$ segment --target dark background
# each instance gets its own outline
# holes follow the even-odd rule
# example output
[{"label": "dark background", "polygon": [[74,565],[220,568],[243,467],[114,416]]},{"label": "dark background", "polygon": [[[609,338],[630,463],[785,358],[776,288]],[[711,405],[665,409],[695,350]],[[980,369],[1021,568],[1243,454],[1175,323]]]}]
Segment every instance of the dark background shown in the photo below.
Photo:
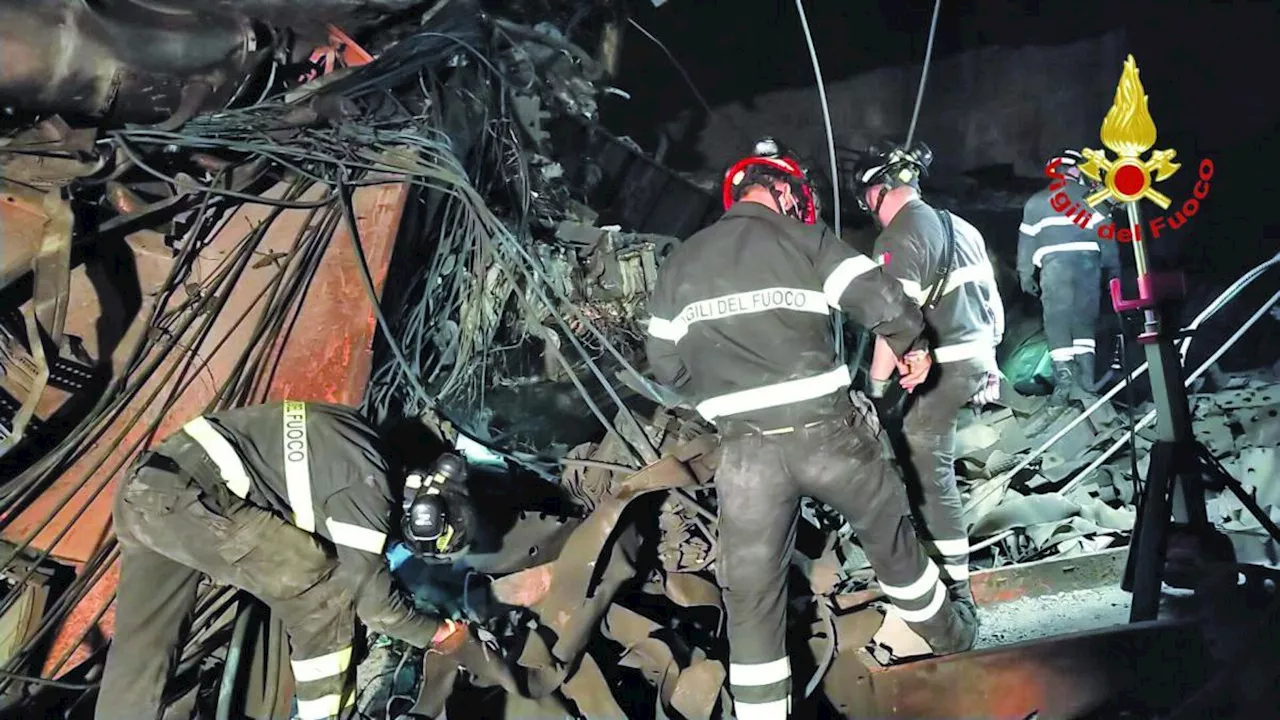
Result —
[{"label": "dark background", "polygon": [[[1229,281],[1276,251],[1279,237],[1272,170],[1280,159],[1280,98],[1275,75],[1280,66],[1280,6],[1271,2],[1179,3],[1136,0],[1127,2],[1003,0],[961,1],[942,2],[933,63],[960,52],[983,47],[1053,46],[1087,39],[1122,27],[1127,50],[1136,57],[1159,131],[1158,147],[1175,147],[1184,169],[1160,187],[1176,201],[1189,195],[1199,157],[1212,157],[1217,165],[1210,199],[1190,226],[1152,253],[1193,269],[1214,285]],[[632,0],[631,15],[671,50],[713,108],[784,87],[813,88],[815,81],[795,4],[786,0],[671,0],[657,9],[648,1]],[[830,83],[881,67],[919,63],[924,57],[933,2],[873,0],[862,2],[805,2],[826,83]],[[663,51],[633,28],[627,27],[618,86],[631,95],[630,101],[607,101],[605,119],[610,128],[652,150],[657,141],[657,127],[686,111],[698,121],[705,113]],[[719,171],[734,158],[704,158],[691,147],[677,147],[666,161],[681,170]],[[812,111],[815,125],[823,122],[815,91]],[[1096,137],[1097,126],[1081,129],[1081,137]],[[921,114],[931,112],[927,87]],[[748,134],[764,134],[769,128],[746,128]],[[935,154],[945,155],[949,148],[934,146]]]},{"label": "dark background", "polygon": [[[1183,169],[1158,187],[1178,204],[1190,196],[1200,158],[1210,157],[1216,164],[1211,193],[1194,219],[1178,232],[1147,244],[1154,267],[1178,267],[1189,273],[1191,289],[1183,310],[1184,322],[1236,278],[1280,250],[1280,201],[1275,192],[1274,170],[1280,162],[1280,94],[1276,77],[1280,64],[1280,3],[1063,0],[987,0],[972,2],[942,2],[932,67],[959,53],[985,48],[1054,47],[1122,31],[1125,51],[1136,58],[1158,132],[1157,148],[1175,148]],[[812,68],[795,4],[790,0],[670,0],[656,9],[648,0],[630,0],[631,16],[669,48],[713,109],[736,102],[750,106],[761,94],[786,88],[807,88],[814,126],[821,130],[822,117]],[[924,59],[933,4],[927,0],[806,3],[805,7],[827,85],[880,68],[918,64]],[[685,114],[695,128],[687,137],[695,141],[707,114],[663,50],[631,26],[625,29],[620,75],[613,84],[630,94],[630,100],[607,98],[602,104],[605,125],[652,152],[663,127]],[[1280,286],[1280,271],[1259,280],[1209,324],[1192,351],[1191,362],[1215,348]],[[1007,267],[1016,243],[1020,199],[999,210],[942,201],[977,225]],[[1277,356],[1270,338],[1280,327],[1265,322],[1222,361],[1226,368],[1271,364]],[[679,170],[712,180],[736,157],[703,157],[692,141],[670,147],[663,161]],[[1030,192],[1040,181],[1029,176],[1011,184],[1012,168],[961,168],[989,192]],[[927,86],[921,114],[923,119],[945,101],[935,84]],[[1132,252],[1122,250],[1130,296],[1134,280]],[[1006,288],[1006,305],[1032,302],[1012,288]],[[1096,139],[1101,115],[1075,136]],[[770,127],[742,127],[744,137],[771,134]],[[936,156],[956,155],[958,150],[931,142]],[[1096,81],[1085,68],[1081,68],[1081,85]],[[1119,80],[1122,66],[1117,62],[1111,83]],[[1161,211],[1145,202],[1147,216]],[[917,74],[907,95],[914,97]],[[827,168],[825,154],[815,160]],[[1021,311],[1039,315],[1033,306]]]}]

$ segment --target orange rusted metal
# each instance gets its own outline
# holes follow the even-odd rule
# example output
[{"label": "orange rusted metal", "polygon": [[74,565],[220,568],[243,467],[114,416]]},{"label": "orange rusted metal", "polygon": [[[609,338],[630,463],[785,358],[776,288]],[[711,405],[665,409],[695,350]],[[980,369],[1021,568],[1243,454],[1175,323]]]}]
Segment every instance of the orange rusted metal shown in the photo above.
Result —
[{"label": "orange rusted metal", "polygon": [[1200,630],[1192,624],[1160,621],[1127,625],[1101,631],[1081,633],[868,670],[853,653],[838,655],[824,683],[825,691],[841,717],[912,718],[984,718],[992,720],[1024,720],[1029,717],[1080,718],[1113,702],[1165,710],[1208,680],[1213,664]]},{"label": "orange rusted metal", "polygon": [[[196,352],[198,372],[187,378],[176,403],[164,417],[157,418],[162,402],[148,402],[150,391],[139,395],[104,438],[125,437],[117,448],[94,447],[11,522],[3,537],[18,544],[30,539],[36,549],[49,549],[61,561],[80,567],[110,535],[112,496],[137,442],[145,446],[178,429],[183,422],[202,412],[234,369],[235,362],[247,344],[264,304],[253,307],[255,298],[279,270],[273,263],[249,264],[205,341],[195,348],[178,351],[158,369],[156,384],[167,366],[186,361],[189,352]],[[267,394],[274,399],[289,398],[358,404],[370,374],[375,323],[371,304],[359,277],[358,261],[345,227],[340,228],[330,243],[303,300],[292,334],[282,342],[281,359]],[[385,275],[408,190],[403,184],[364,188],[354,196],[364,253],[379,287]],[[49,654],[51,664],[75,646],[113,596],[117,576],[114,568],[75,609],[63,624]],[[254,222],[261,222],[271,209],[257,205],[243,207],[202,254],[193,280],[208,276]],[[282,212],[258,249],[263,253],[286,253],[308,215],[301,210]],[[115,614],[108,608],[89,638],[110,636]],[[86,657],[90,648],[81,645],[63,668],[70,668]],[[178,385],[176,376],[162,388],[161,398]],[[160,419],[155,435],[145,438],[147,425]],[[125,430],[136,414],[139,422]],[[145,301],[141,313],[151,312]]]},{"label": "orange rusted metal", "polygon": [[1055,558],[972,573],[970,580],[975,602],[982,606],[1004,603],[1026,598],[1062,593],[1080,589],[1120,585],[1128,552],[1127,546],[1070,558]]},{"label": "orange rusted metal", "polygon": [[6,286],[31,269],[31,263],[39,247],[47,218],[43,209],[43,192],[0,180],[0,227],[4,234],[4,240],[0,244],[0,288]]},{"label": "orange rusted metal", "polygon": [[[376,320],[360,277],[358,261],[345,222],[336,232],[322,264],[309,286],[302,310],[289,335],[282,339],[279,367],[268,390],[268,398],[275,400],[291,399],[321,401],[352,405],[360,403],[372,369],[372,341],[377,332]],[[366,192],[358,197],[354,209],[365,255],[380,296],[405,201],[405,192]]]}]

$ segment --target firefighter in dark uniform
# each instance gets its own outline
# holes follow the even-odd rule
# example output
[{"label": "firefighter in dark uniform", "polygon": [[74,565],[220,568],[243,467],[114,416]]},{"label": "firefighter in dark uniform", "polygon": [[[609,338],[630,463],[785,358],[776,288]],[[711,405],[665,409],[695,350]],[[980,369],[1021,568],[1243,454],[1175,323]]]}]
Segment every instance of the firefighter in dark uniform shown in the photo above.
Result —
[{"label": "firefighter in dark uniform", "polygon": [[770,720],[788,716],[791,669],[786,647],[786,581],[802,494],[812,497],[840,511],[854,528],[886,594],[911,628],[939,654],[967,650],[974,642],[974,627],[947,598],[938,567],[928,559],[911,526],[905,492],[871,404],[859,393],[850,393],[850,370],[837,359],[831,333],[830,312],[840,308],[885,339],[904,365],[904,385],[915,387],[931,367],[920,311],[871,260],[845,244],[817,220],[812,189],[800,165],[767,139],[725,173],[723,217],[679,246],[663,264],[650,304],[647,351],[652,371],[660,381],[681,391],[722,436],[722,453],[715,481],[720,505],[717,572],[728,616],[730,655],[728,678],[738,720]]},{"label": "firefighter in dark uniform", "polygon": [[1108,281],[1120,275],[1120,261],[1117,243],[1099,238],[1097,229],[1109,212],[1109,206],[1089,207],[1084,199],[1097,188],[1078,169],[1085,159],[1075,150],[1067,150],[1050,159],[1045,170],[1053,179],[1049,187],[1033,195],[1025,204],[1019,235],[1017,267],[1023,292],[1040,298],[1043,308],[1043,321],[1052,359],[1054,390],[1050,401],[1053,406],[1064,406],[1070,398],[1074,387],[1092,395],[1096,379],[1096,327],[1099,317],[1100,286],[1104,272]]},{"label": "firefighter in dark uniform", "polygon": [[[952,598],[973,608],[969,582],[969,542],[954,467],[958,413],[966,404],[992,402],[998,397],[1000,378],[995,352],[1004,332],[1004,310],[984,241],[976,227],[950,212],[933,208],[920,198],[918,180],[932,160],[932,153],[922,142],[908,150],[891,143],[875,146],[863,153],[855,169],[854,186],[860,208],[871,215],[882,230],[875,243],[875,258],[922,309],[937,366],[929,382],[913,395],[903,420],[899,459],[905,462],[930,555],[941,564]],[[881,338],[876,344],[869,375],[871,397],[883,398],[895,365],[891,348]]]},{"label": "firefighter in dark uniform", "polygon": [[[289,633],[299,719],[310,720],[349,716],[355,701],[352,644],[357,618],[371,629],[423,648],[452,649],[465,638],[465,627],[422,614],[395,587],[383,553],[405,505],[404,480],[396,483],[380,448],[379,436],[352,408],[290,401],[226,411],[198,417],[139,458],[117,494],[113,521],[121,549],[121,573],[116,604],[116,624],[97,704],[97,720],[154,720],[162,712],[164,688],[202,575],[249,592],[270,607]],[[468,542],[466,491],[436,473],[410,473],[410,477],[449,497],[454,525],[440,551],[455,552]],[[409,487],[414,498],[425,491]]]}]

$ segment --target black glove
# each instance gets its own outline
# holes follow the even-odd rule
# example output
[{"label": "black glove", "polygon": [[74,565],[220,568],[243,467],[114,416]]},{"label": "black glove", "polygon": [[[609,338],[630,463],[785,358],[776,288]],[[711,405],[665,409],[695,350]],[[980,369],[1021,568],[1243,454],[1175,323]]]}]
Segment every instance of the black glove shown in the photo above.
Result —
[{"label": "black glove", "polygon": [[1040,293],[1040,287],[1033,273],[1020,274],[1020,281],[1021,289],[1026,293],[1037,297]]}]

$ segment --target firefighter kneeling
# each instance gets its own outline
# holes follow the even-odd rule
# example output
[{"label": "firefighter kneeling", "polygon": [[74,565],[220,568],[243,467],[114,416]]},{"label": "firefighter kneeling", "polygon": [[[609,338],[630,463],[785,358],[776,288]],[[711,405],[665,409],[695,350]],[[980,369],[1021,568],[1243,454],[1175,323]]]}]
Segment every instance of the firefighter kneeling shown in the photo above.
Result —
[{"label": "firefighter kneeling", "polygon": [[[266,604],[285,626],[290,639],[299,718],[309,720],[350,716],[355,702],[352,644],[357,618],[370,628],[418,647],[450,652],[466,638],[464,625],[423,615],[395,588],[384,554],[407,491],[412,512],[420,498],[441,496],[452,509],[432,547],[441,554],[461,551],[467,540],[467,504],[456,459],[438,461],[435,472],[401,474],[390,471],[377,434],[353,409],[318,403],[286,402],[226,411],[196,418],[139,459],[115,499],[114,522],[121,549],[121,574],[116,605],[116,626],[97,704],[97,720],[151,720],[161,715],[165,687],[202,575],[249,592]],[[431,531],[416,521],[407,524],[420,538]],[[431,494],[420,493],[424,476]]]}]

